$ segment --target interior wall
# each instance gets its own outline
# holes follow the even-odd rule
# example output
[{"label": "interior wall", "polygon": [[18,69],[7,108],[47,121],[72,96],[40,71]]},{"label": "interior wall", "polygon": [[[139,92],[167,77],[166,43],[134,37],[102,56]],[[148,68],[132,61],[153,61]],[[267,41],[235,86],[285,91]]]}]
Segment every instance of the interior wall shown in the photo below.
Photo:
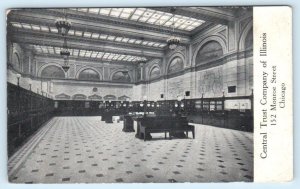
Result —
[{"label": "interior wall", "polygon": [[[131,100],[133,97],[133,85],[128,84],[130,85],[125,84],[123,85],[119,84],[117,85],[107,84],[96,82],[84,82],[58,81],[53,81],[54,84],[53,89],[54,99],[56,95],[64,94],[70,96],[72,99],[72,96],[79,94],[85,95],[86,97],[94,95],[97,95],[103,97],[107,95],[111,95],[116,96],[116,98],[123,96],[128,96]],[[97,87],[97,91],[92,90]]]},{"label": "interior wall", "polygon": [[[156,59],[151,62],[146,64],[142,73],[143,79],[137,83],[137,75],[136,71],[139,67],[124,65],[98,62],[100,63],[83,62],[78,60],[70,60],[70,70],[66,76],[66,80],[59,81],[48,79],[42,79],[39,74],[46,64],[52,64],[61,65],[63,60],[46,57],[34,56],[30,51],[15,43],[8,42],[8,62],[9,68],[7,74],[8,82],[17,84],[16,74],[21,72],[20,86],[29,90],[29,83],[32,83],[31,87],[32,91],[39,93],[42,91],[53,97],[63,93],[72,96],[76,94],[81,94],[88,96],[95,94],[101,96],[112,95],[119,97],[124,95],[128,96],[133,100],[143,100],[144,95],[149,100],[170,100],[175,99],[179,96],[184,98],[186,91],[190,91],[190,97],[185,98],[201,98],[202,93],[204,97],[219,97],[223,95],[223,90],[225,96],[236,96],[251,95],[253,83],[253,64],[252,49],[246,51],[243,44],[248,31],[252,26],[252,16],[248,15],[226,26],[217,26],[192,36],[192,44],[180,46],[173,51],[167,49],[165,58],[160,59]],[[214,40],[219,42],[223,48],[224,54],[222,57],[209,61],[209,66],[197,65],[194,58],[203,44],[210,40]],[[86,67],[92,67],[101,75],[101,81],[84,82],[77,80],[76,75]],[[133,84],[120,84],[110,83],[112,74],[121,70],[128,70]],[[181,57],[184,61],[183,69],[177,73],[168,74],[168,68],[170,61],[175,57]],[[160,67],[160,76],[156,78],[150,78],[149,73],[154,66]],[[18,53],[22,66],[19,70],[12,60],[12,53]],[[236,86],[236,92],[228,93],[228,86]],[[98,88],[98,92],[93,92],[94,87]],[[163,98],[160,97],[163,93]]]},{"label": "interior wall", "polygon": [[[223,97],[223,91],[225,96],[248,96],[252,94],[253,80],[253,60],[252,49],[245,50],[242,44],[245,42],[245,37],[252,26],[252,15],[246,15],[240,19],[231,23],[227,27],[223,26],[217,26],[207,31],[204,31],[198,34],[193,37],[193,43],[187,46],[180,46],[173,51],[169,50],[166,53],[166,57],[159,64],[161,71],[160,77],[155,79],[151,79],[148,72],[147,81],[143,83],[147,89],[145,92],[149,100],[162,100],[159,95],[164,93],[164,99],[169,100],[174,100],[179,96],[183,98],[201,98],[203,96],[208,98],[213,97]],[[201,46],[212,40],[217,41],[223,47],[223,56],[214,58],[200,65],[195,62],[196,55],[201,48]],[[168,68],[169,62],[174,57],[179,55],[184,61],[184,69],[176,74],[168,74]],[[235,92],[228,91],[228,87],[236,87]],[[185,91],[190,91],[190,97],[185,97]],[[153,65],[149,64],[146,70],[150,70]]]}]

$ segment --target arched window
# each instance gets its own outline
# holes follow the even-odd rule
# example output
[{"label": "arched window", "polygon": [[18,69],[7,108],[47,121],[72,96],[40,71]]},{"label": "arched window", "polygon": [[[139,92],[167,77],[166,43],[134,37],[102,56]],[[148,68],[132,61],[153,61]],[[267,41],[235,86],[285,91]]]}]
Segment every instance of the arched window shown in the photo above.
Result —
[{"label": "arched window", "polygon": [[196,56],[196,64],[201,64],[201,62],[206,61],[211,59],[215,59],[221,57],[223,54],[223,50],[221,45],[216,41],[210,41],[206,43],[201,47]]},{"label": "arched window", "polygon": [[175,57],[175,59],[174,57],[169,65],[168,72],[169,73],[174,73],[183,69],[184,65],[183,60],[181,57]]},{"label": "arched window", "polygon": [[50,65],[46,67],[42,70],[41,75],[41,77],[46,78],[56,78],[61,79],[65,78],[65,74],[63,70],[59,67],[54,65]]},{"label": "arched window", "polygon": [[12,63],[15,67],[17,70],[21,71],[22,69],[22,67],[20,59],[18,54],[17,53],[13,53],[12,59]]},{"label": "arched window", "polygon": [[78,79],[83,80],[89,80],[96,81],[94,80],[98,81],[100,80],[100,76],[99,75],[95,70],[88,68],[84,70],[79,73]]},{"label": "arched window", "polygon": [[73,95],[72,99],[75,100],[85,100],[87,97],[85,95],[81,94],[77,94]]},{"label": "arched window", "polygon": [[124,71],[119,71],[115,73],[114,74],[112,77],[112,81],[125,82],[131,82],[130,76],[129,76],[128,72]]},{"label": "arched window", "polygon": [[154,69],[153,67],[150,73],[150,79],[152,79],[156,78],[160,76],[160,71],[159,67],[155,66]]},{"label": "arched window", "polygon": [[251,30],[249,30],[247,35],[245,39],[245,50],[249,49],[253,49],[253,30],[251,27]]}]

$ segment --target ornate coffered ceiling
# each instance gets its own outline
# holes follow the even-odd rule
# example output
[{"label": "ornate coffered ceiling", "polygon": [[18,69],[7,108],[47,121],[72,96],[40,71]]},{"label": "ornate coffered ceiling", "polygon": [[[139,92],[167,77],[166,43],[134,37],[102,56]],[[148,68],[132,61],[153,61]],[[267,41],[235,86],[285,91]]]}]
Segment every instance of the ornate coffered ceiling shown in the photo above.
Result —
[{"label": "ornate coffered ceiling", "polygon": [[[233,8],[197,7],[178,7],[174,8],[166,7],[152,7],[150,8],[71,8],[65,9],[68,21],[72,22],[72,27],[68,34],[68,46],[71,52],[71,57],[96,59],[105,61],[130,62],[137,63],[143,60],[149,61],[156,58],[163,58],[167,47],[166,41],[172,33],[181,38],[181,45],[189,44],[192,36],[201,31],[220,24],[227,25],[229,21],[234,21],[239,12]],[[55,21],[63,15],[63,9],[18,9],[11,10],[8,14],[8,37],[13,41],[21,44],[39,55],[45,54],[49,57],[57,57],[64,41],[57,33],[55,25]],[[172,26],[174,22],[174,31]]]}]

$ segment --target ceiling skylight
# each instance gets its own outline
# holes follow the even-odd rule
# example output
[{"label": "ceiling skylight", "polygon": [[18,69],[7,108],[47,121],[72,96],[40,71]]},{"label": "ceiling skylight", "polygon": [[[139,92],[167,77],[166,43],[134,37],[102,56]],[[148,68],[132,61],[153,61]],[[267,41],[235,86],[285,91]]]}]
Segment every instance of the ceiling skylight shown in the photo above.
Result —
[{"label": "ceiling skylight", "polygon": [[[110,35],[103,34],[99,33],[95,33],[84,31],[73,30],[69,30],[68,35],[81,37],[93,39],[98,39],[102,40],[113,41],[121,43],[140,44],[141,44],[142,41],[138,39],[131,39],[127,37]],[[12,26],[16,28],[24,28],[22,29],[37,31],[51,33],[58,33],[58,31],[55,27],[51,27],[40,25],[36,25],[24,23],[15,22],[11,22]],[[143,46],[152,47],[162,48],[166,46],[166,43],[155,42],[151,41],[146,41],[144,40],[142,44]]]},{"label": "ceiling skylight", "polygon": [[[109,61],[115,60],[116,61],[121,61],[136,62],[144,60],[148,60],[145,57],[128,55],[114,53],[104,52],[93,51],[74,49],[69,49],[70,53],[70,56],[76,57],[93,58],[97,58]],[[31,46],[37,53],[46,54],[55,54],[59,55],[61,50],[61,47],[44,46],[38,45],[31,45]]]},{"label": "ceiling skylight", "polygon": [[71,8],[71,10],[93,14],[100,15],[128,20],[154,25],[158,25],[166,27],[172,27],[173,21],[174,23],[174,28],[187,31],[191,31],[198,27],[205,22],[205,21],[184,16],[158,11],[146,8]]}]

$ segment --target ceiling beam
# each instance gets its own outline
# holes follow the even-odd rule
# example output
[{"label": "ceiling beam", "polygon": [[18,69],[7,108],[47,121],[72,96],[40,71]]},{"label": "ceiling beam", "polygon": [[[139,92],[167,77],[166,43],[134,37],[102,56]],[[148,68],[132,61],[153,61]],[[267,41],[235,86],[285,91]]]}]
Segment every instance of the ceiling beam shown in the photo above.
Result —
[{"label": "ceiling beam", "polygon": [[[163,52],[159,51],[154,51],[138,49],[129,48],[103,44],[102,45],[91,43],[83,43],[77,40],[73,40],[72,39],[68,40],[68,48],[73,49],[85,50],[94,51],[105,52],[119,54],[138,56],[143,56],[147,58],[151,57],[152,58],[161,58],[164,56]],[[52,38],[33,35],[27,35],[20,34],[16,35],[12,35],[10,39],[14,42],[22,44],[40,45],[43,46],[62,47],[63,43],[63,40],[58,37]]]},{"label": "ceiling beam", "polygon": [[[132,68],[136,68],[134,67],[138,66],[139,62],[121,61],[115,60],[111,60],[111,61],[99,58],[95,58],[89,57],[91,58],[83,57],[79,57],[70,56],[69,59],[69,63],[73,63],[78,64],[78,63],[87,64],[98,64],[96,65],[102,64],[104,65],[108,63],[110,64],[122,66],[132,66]],[[63,60],[61,56],[56,54],[37,53],[36,52],[36,56],[35,56],[37,60],[43,60],[50,59],[56,61],[60,63],[63,63]],[[27,47],[25,48],[32,50],[31,48]],[[146,62],[153,60],[151,59]]]},{"label": "ceiling beam", "polygon": [[[120,47],[128,49],[139,50],[143,49],[145,51],[151,51],[159,53],[163,53],[163,48],[147,46],[147,45],[134,44],[130,43],[120,42],[100,39],[89,38],[80,36],[72,35],[68,35],[67,37],[68,41],[76,41],[84,43],[88,43],[93,44],[97,46],[115,46],[116,48]],[[10,27],[8,35],[10,36],[14,36],[18,37],[21,35],[27,35],[27,36],[54,39],[60,39],[62,42],[64,38],[56,33],[38,31],[34,30],[30,30],[18,28]]]},{"label": "ceiling beam", "polygon": [[[171,33],[160,30],[158,26],[155,26],[157,30],[150,30],[146,28],[138,27],[130,27],[124,23],[122,24],[116,22],[110,23],[106,23],[101,21],[89,19],[79,18],[75,18],[75,16],[68,16],[68,20],[73,24],[71,29],[81,31],[85,31],[97,33],[101,33],[110,35],[114,35],[122,37],[126,37],[135,39],[139,39],[144,38],[144,40],[147,40],[155,42],[163,42],[165,43]],[[19,10],[11,11],[8,17],[8,22],[19,22],[33,24],[50,26],[55,28],[55,20],[60,16],[54,15],[47,15],[49,10],[40,9],[40,11],[43,10],[43,12],[31,11],[21,9],[23,10]],[[190,42],[190,38],[188,34],[181,33],[177,35],[181,38],[182,43],[186,44]]]},{"label": "ceiling beam", "polygon": [[185,16],[197,19],[203,20],[207,22],[210,22],[218,24],[227,25],[229,21],[232,21],[236,19],[234,12],[215,8],[213,7],[176,7],[174,11],[175,12],[172,12],[171,7],[159,7],[155,8],[150,8],[152,9],[164,12],[173,13],[173,14]]}]

